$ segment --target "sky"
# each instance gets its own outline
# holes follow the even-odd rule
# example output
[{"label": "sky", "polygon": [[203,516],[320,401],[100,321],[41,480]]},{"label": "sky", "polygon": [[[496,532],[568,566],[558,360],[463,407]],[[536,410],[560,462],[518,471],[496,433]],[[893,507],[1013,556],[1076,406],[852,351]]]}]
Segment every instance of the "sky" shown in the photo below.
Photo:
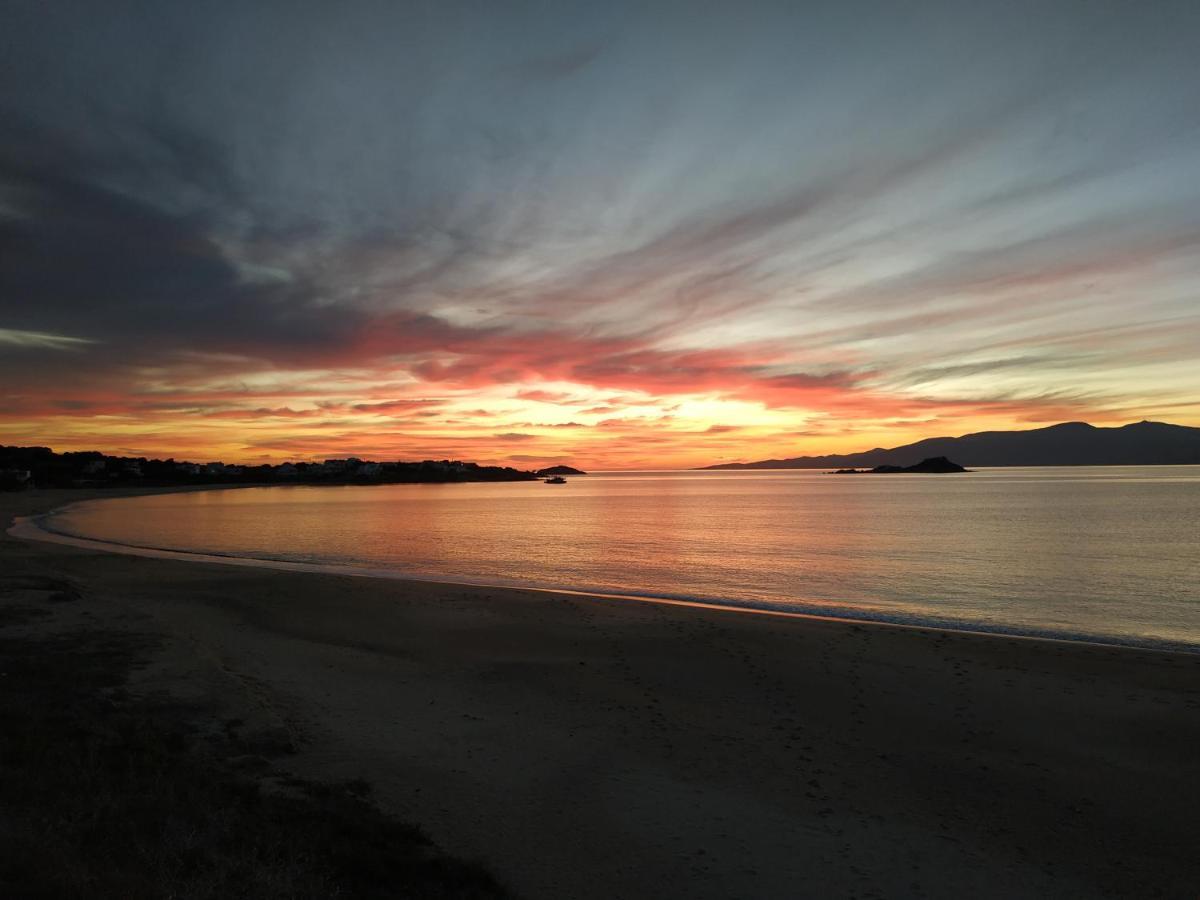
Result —
[{"label": "sky", "polygon": [[894,446],[924,437],[1084,420],[1104,426],[1147,418],[1200,426],[1200,5],[1193,2],[621,2],[80,2],[9,0],[0,9],[0,442],[234,463],[355,456],[376,459],[460,458],[529,468],[561,461],[592,468],[664,468]]}]

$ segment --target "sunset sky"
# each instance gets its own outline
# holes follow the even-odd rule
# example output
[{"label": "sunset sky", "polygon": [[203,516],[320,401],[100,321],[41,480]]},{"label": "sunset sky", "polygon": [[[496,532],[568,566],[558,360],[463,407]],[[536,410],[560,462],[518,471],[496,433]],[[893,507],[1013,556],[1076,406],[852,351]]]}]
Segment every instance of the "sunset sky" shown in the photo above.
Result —
[{"label": "sunset sky", "polygon": [[672,467],[899,445],[921,437],[1076,420],[1112,425],[1145,418],[1200,425],[1200,5],[1194,2],[558,3],[154,3],[9,0],[0,12],[0,443],[242,462],[355,455],[374,459],[459,458],[529,467],[558,461],[598,468]]}]

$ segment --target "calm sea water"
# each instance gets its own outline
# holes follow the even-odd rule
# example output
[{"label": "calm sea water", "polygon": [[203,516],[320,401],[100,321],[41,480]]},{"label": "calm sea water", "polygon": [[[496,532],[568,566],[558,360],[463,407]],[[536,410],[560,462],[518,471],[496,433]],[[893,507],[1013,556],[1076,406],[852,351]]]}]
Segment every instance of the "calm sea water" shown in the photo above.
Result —
[{"label": "calm sea water", "polygon": [[864,618],[1124,641],[1200,645],[1200,467],[992,469],[959,476],[831,476],[816,472],[660,472],[599,474],[573,478],[563,487],[533,483],[262,488],[102,500],[79,505],[48,519],[46,527],[72,535],[146,547],[383,569],[411,575],[677,598]]}]

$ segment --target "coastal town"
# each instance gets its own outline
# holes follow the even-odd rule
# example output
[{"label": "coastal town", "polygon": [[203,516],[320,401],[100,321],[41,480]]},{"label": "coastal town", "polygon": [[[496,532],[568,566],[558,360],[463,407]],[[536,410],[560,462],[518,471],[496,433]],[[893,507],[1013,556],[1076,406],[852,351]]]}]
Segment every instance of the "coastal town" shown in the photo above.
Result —
[{"label": "coastal town", "polygon": [[336,484],[531,481],[540,479],[539,472],[446,459],[415,462],[375,462],[357,458],[327,459],[321,462],[286,462],[278,464],[232,465],[220,461],[200,463],[184,461],[112,456],[95,451],[57,453],[46,447],[0,446],[0,490],[58,487],[87,488],[207,484]]}]

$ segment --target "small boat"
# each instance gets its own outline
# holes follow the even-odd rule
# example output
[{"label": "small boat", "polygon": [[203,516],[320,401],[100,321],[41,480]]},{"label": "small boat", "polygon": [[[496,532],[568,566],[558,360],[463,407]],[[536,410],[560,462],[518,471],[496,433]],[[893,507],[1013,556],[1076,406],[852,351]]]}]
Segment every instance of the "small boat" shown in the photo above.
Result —
[{"label": "small boat", "polygon": [[563,484],[567,483],[565,478],[558,476],[552,476],[554,477],[547,478],[544,483],[549,484]]}]

